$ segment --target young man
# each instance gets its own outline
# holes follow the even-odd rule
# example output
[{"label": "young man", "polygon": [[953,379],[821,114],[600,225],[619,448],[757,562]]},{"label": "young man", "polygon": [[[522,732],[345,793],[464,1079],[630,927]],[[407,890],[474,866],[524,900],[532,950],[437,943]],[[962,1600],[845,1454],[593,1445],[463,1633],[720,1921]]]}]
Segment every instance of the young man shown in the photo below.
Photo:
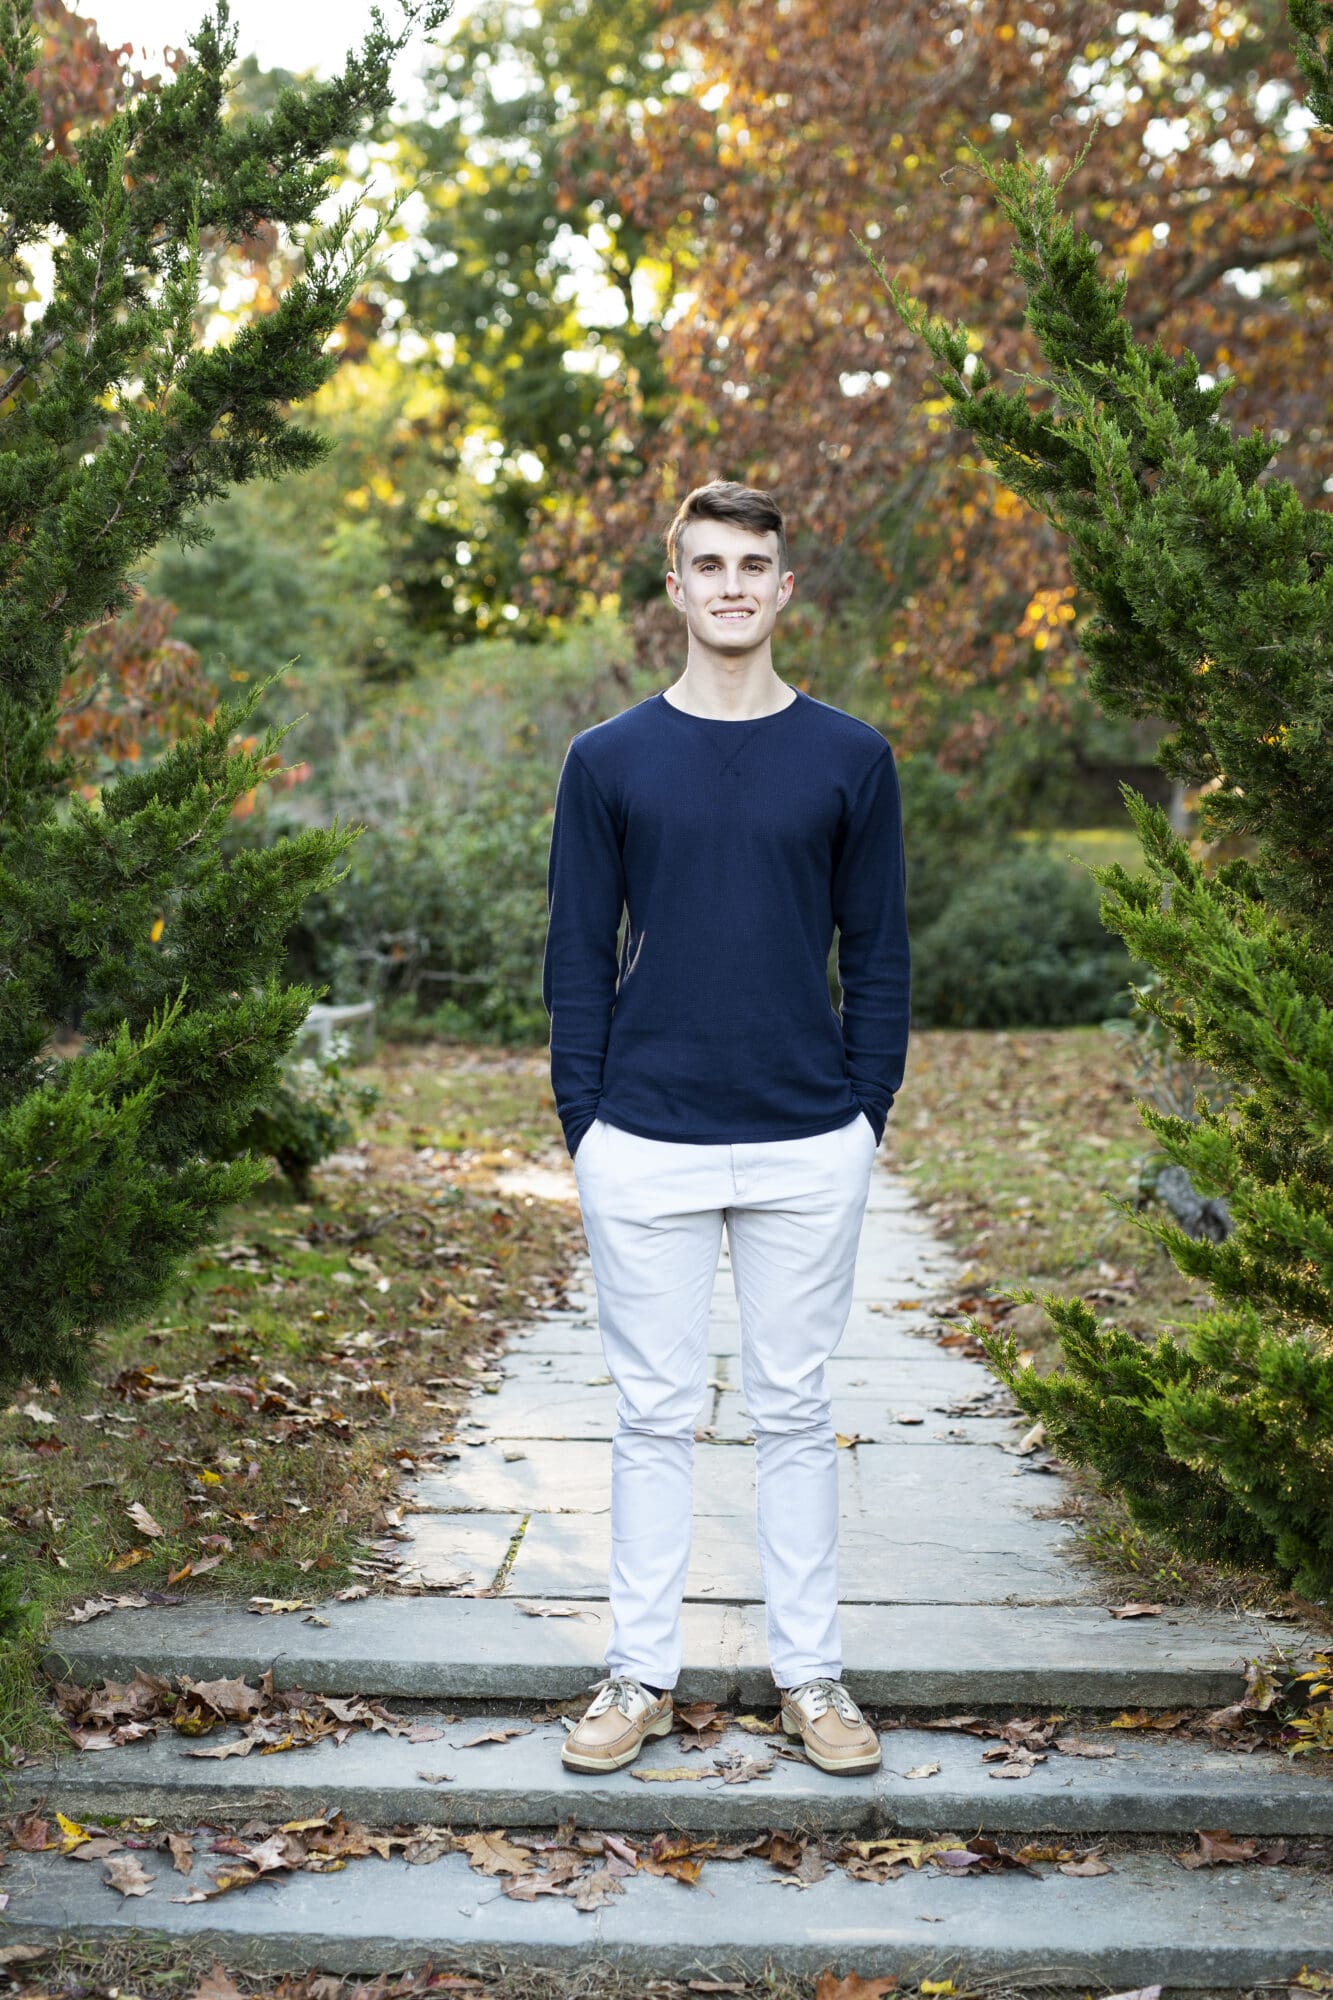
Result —
[{"label": "young man", "polygon": [[[550,1017],[552,1086],[578,1188],[608,1370],[620,1395],[612,1456],[609,1672],[561,1751],[567,1767],[597,1773],[632,1762],[645,1738],[669,1731],[682,1653],[680,1614],[691,1540],[693,1437],[705,1391],[709,1306],[725,1224],[740,1315],[742,1388],[756,1443],[757,1526],[770,1658],[785,1728],[824,1770],[861,1773],[880,1763],[879,1741],[843,1684],[838,1608],[838,1468],[823,1367],[845,1328],[873,1158],[904,1069],[910,981],[899,799],[893,754],[877,728],[780,681],[772,668],[771,634],[793,590],[782,512],[769,493],[716,480],[687,496],[667,533],[667,590],[689,633],[685,670],[671,686],[573,737],[559,777],[550,852],[543,996]],[[836,923],[842,1010],[833,1008],[826,969]]]}]

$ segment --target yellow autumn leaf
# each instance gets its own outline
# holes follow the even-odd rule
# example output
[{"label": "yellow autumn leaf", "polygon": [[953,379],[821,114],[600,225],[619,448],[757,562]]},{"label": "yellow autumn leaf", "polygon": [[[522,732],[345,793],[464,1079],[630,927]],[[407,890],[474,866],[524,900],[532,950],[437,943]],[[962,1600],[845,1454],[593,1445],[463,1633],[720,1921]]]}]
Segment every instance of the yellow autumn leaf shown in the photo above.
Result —
[{"label": "yellow autumn leaf", "polygon": [[159,915],[154,921],[150,930],[150,942],[157,943],[161,939],[164,929],[164,918]]},{"label": "yellow autumn leaf", "polygon": [[57,1811],[56,1819],[63,1838],[61,1851],[67,1854],[91,1837],[90,1833],[76,1821]]},{"label": "yellow autumn leaf", "polygon": [[709,1769],[681,1765],[676,1767],[662,1768],[646,1768],[633,1770],[630,1774],[633,1778],[647,1782],[680,1782],[695,1781],[716,1774]]}]

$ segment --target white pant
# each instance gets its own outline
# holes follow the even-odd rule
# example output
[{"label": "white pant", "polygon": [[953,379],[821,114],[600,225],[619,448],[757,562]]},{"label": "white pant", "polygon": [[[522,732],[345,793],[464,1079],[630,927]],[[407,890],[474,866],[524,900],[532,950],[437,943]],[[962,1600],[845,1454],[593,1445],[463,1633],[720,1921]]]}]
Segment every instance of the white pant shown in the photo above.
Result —
[{"label": "white pant", "polygon": [[706,1392],[709,1308],[725,1221],[740,1319],[742,1389],[756,1439],[757,1529],[771,1668],[780,1688],[842,1671],[838,1602],[838,1463],[823,1369],[846,1325],[876,1139],[868,1119],[860,1112],[847,1126],[807,1138],[736,1143],[685,1143],[647,1139],[596,1118],[579,1143],[573,1164],[593,1271],[606,1366],[618,1391],[618,1428],[612,1446],[610,1606],[613,1621],[606,1668],[666,1689],[675,1685],[683,1658],[680,1613],[692,1533],[693,1433]]}]

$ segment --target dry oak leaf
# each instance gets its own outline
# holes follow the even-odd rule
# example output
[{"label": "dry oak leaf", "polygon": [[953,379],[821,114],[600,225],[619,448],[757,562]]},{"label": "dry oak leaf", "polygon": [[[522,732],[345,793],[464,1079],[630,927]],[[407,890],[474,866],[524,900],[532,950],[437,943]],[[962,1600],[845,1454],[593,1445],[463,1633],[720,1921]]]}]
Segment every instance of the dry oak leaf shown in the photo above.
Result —
[{"label": "dry oak leaf", "polygon": [[829,1969],[818,1974],[814,2000],[884,2000],[884,1996],[897,1991],[898,1981],[895,1975],[864,1979],[853,1971],[841,1978]]},{"label": "dry oak leaf", "polygon": [[148,1893],[153,1888],[153,1880],[145,1871],[137,1856],[133,1854],[119,1854],[106,1859],[103,1879],[108,1885],[120,1891],[123,1896],[139,1896]]},{"label": "dry oak leaf", "polygon": [[241,1992],[216,1957],[190,2000],[242,2000]]},{"label": "dry oak leaf", "polygon": [[150,1600],[146,1597],[137,1593],[128,1595],[102,1596],[87,1599],[80,1605],[73,1607],[67,1615],[67,1622],[81,1624],[119,1608],[147,1608]]},{"label": "dry oak leaf", "polygon": [[189,1873],[193,1857],[193,1838],[185,1832],[168,1831],[165,1837],[167,1846],[173,1857],[173,1867],[175,1871],[185,1874]]},{"label": "dry oak leaf", "polygon": [[1165,1607],[1159,1604],[1135,1601],[1118,1607],[1110,1608],[1110,1615],[1117,1619],[1131,1619],[1161,1615]]},{"label": "dry oak leaf", "polygon": [[1161,1730],[1169,1731],[1190,1719],[1190,1711],[1171,1711],[1156,1715],[1151,1714],[1145,1709],[1134,1711],[1124,1711],[1107,1725],[1112,1728]]},{"label": "dry oak leaf", "polygon": [[273,1615],[287,1613],[305,1608],[311,1601],[300,1599],[286,1600],[255,1595],[249,1601],[246,1609],[259,1615]]},{"label": "dry oak leaf", "polygon": [[1062,1754],[1087,1759],[1104,1759],[1116,1756],[1118,1751],[1112,1746],[1099,1744],[1089,1739],[1076,1736],[1053,1739],[1053,1747]]},{"label": "dry oak leaf", "polygon": [[940,1761],[930,1761],[914,1767],[903,1774],[904,1778],[908,1780],[915,1780],[926,1779],[939,1773],[941,1769]]},{"label": "dry oak leaf", "polygon": [[126,1510],[127,1515],[139,1530],[151,1538],[164,1537],[165,1531],[141,1502],[136,1501],[128,1506]]},{"label": "dry oak leaf", "polygon": [[466,1853],[473,1868],[486,1875],[519,1874],[533,1871],[534,1863],[530,1853],[511,1844],[502,1832],[482,1832],[474,1834],[454,1836],[454,1847]]},{"label": "dry oak leaf", "polygon": [[1223,1828],[1198,1831],[1198,1850],[1177,1853],[1175,1858],[1188,1869],[1245,1863],[1274,1864],[1285,1858],[1286,1844],[1280,1839],[1262,1847],[1254,1838],[1236,1838]]},{"label": "dry oak leaf", "polygon": [[749,1734],[772,1735],[780,1729],[780,1722],[777,1718],[766,1722],[752,1713],[735,1717],[735,1726]]},{"label": "dry oak leaf", "polygon": [[639,1859],[639,1867],[651,1875],[666,1876],[691,1884],[697,1883],[702,1871],[703,1862],[699,1857],[713,1854],[717,1846],[716,1839],[694,1840],[687,1836],[674,1837],[663,1833],[654,1837],[648,1849]]},{"label": "dry oak leaf", "polygon": [[1110,1866],[1094,1849],[1078,1859],[1057,1863],[1059,1873],[1074,1877],[1093,1877],[1105,1875],[1113,1872]]},{"label": "dry oak leaf", "polygon": [[957,1842],[950,1840],[919,1840],[903,1837],[881,1837],[848,1842],[843,1851],[847,1855],[856,1855],[863,1859],[889,1865],[908,1865],[917,1870],[935,1854],[957,1848]]},{"label": "dry oak leaf", "polygon": [[239,1720],[247,1718],[264,1706],[264,1696],[262,1691],[249,1685],[243,1678],[238,1678],[188,1682],[182,1692],[213,1710],[224,1719]]},{"label": "dry oak leaf", "polygon": [[614,1897],[624,1893],[624,1885],[608,1868],[601,1868],[581,1878],[573,1885],[572,1898],[576,1908],[585,1912],[598,1909]]},{"label": "dry oak leaf", "polygon": [[503,1727],[482,1732],[472,1738],[450,1746],[456,1749],[475,1747],[492,1742],[501,1742],[531,1733],[531,1725],[520,1725]]},{"label": "dry oak leaf", "polygon": [[722,1776],[725,1784],[747,1783],[766,1777],[772,1770],[775,1759],[771,1754],[766,1758],[761,1760],[739,1751],[731,1751],[717,1754],[713,1760],[713,1769]]},{"label": "dry oak leaf", "polygon": [[249,1754],[258,1739],[252,1736],[243,1736],[212,1747],[191,1749],[184,1752],[186,1756],[219,1760],[237,1756],[244,1756]]}]

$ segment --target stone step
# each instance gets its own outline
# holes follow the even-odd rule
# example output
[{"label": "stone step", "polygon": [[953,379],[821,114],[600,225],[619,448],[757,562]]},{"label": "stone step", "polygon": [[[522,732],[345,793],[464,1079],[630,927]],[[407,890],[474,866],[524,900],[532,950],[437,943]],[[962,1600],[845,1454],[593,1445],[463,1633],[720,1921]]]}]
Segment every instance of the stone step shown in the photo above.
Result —
[{"label": "stone step", "polygon": [[375,1858],[353,1860],[336,1873],[296,1872],[193,1904],[179,1900],[193,1884],[204,1890],[229,1861],[207,1850],[212,1830],[203,1830],[188,1874],[173,1872],[169,1854],[146,1852],[139,1856],[154,1885],[146,1894],[124,1898],[103,1880],[102,1863],[81,1864],[50,1853],[11,1853],[5,1869],[7,1942],[89,1942],[198,1940],[234,1969],[372,1974],[431,1964],[436,1971],[538,1965],[576,1972],[582,1986],[601,1963],[649,1978],[735,1978],[773,1967],[809,1977],[827,1966],[912,1980],[928,1977],[1121,1990],[1159,1982],[1174,1988],[1234,1989],[1290,1983],[1301,1970],[1333,1964],[1333,1901],[1328,1874],[1307,1866],[1254,1866],[1185,1870],[1168,1853],[1107,1850],[1111,1873],[1074,1879],[1051,1868],[952,1879],[928,1865],[887,1883],[861,1883],[837,1868],[803,1891],[758,1859],[706,1863],[697,1886],[638,1873],[603,1907],[582,1913],[563,1895],[518,1902],[455,1850],[427,1866]]},{"label": "stone step", "polygon": [[[45,1659],[48,1674],[86,1684],[131,1677],[135,1666],[202,1679],[254,1675],[272,1665],[276,1685],[326,1693],[535,1702],[575,1695],[602,1675],[610,1621],[605,1601],[436,1596],[321,1603],[314,1625],[297,1612],[264,1618],[221,1600],[116,1612],[52,1632]],[[845,1676],[858,1700],[893,1710],[1052,1709],[1221,1706],[1243,1692],[1243,1661],[1264,1654],[1276,1636],[1295,1646],[1301,1635],[1257,1618],[1190,1611],[1142,1620],[1114,1620],[1099,1606],[847,1604],[842,1613]],[[686,1603],[683,1620],[685,1664],[676,1692],[680,1700],[707,1698],[748,1709],[773,1697],[760,1605]]]},{"label": "stone step", "polygon": [[[728,1728],[702,1752],[686,1752],[678,1734],[647,1743],[632,1768],[599,1776],[570,1773],[559,1763],[563,1727],[514,1715],[446,1717],[429,1713],[412,1718],[442,1729],[439,1739],[422,1743],[367,1730],[291,1752],[220,1759],[189,1754],[240,1737],[229,1729],[210,1734],[206,1745],[179,1737],[164,1723],[159,1737],[101,1752],[82,1752],[13,1774],[11,1809],[60,1810],[75,1820],[148,1815],[171,1825],[316,1816],[336,1803],[346,1818],[372,1825],[554,1826],[573,1817],[581,1827],[652,1833],[666,1826],[737,1835],[773,1827],[872,1836],[892,1831],[1180,1833],[1216,1826],[1244,1835],[1333,1836],[1333,1786],[1312,1760],[1220,1749],[1208,1743],[1120,1730],[1070,1730],[1070,1735],[1114,1754],[1095,1758],[1053,1751],[1023,1779],[993,1778],[981,1755],[997,1741],[962,1732],[903,1727],[882,1732],[882,1769],[859,1777],[831,1776],[799,1756],[776,1756],[767,1777],[729,1784],[713,1769],[713,1757],[735,1751],[761,1761],[787,1740]],[[462,1748],[478,1733],[510,1726],[531,1732],[505,1741]],[[684,1768],[696,1775],[672,1782],[633,1775]],[[925,1779],[907,1775],[933,1763],[940,1768]]]}]

